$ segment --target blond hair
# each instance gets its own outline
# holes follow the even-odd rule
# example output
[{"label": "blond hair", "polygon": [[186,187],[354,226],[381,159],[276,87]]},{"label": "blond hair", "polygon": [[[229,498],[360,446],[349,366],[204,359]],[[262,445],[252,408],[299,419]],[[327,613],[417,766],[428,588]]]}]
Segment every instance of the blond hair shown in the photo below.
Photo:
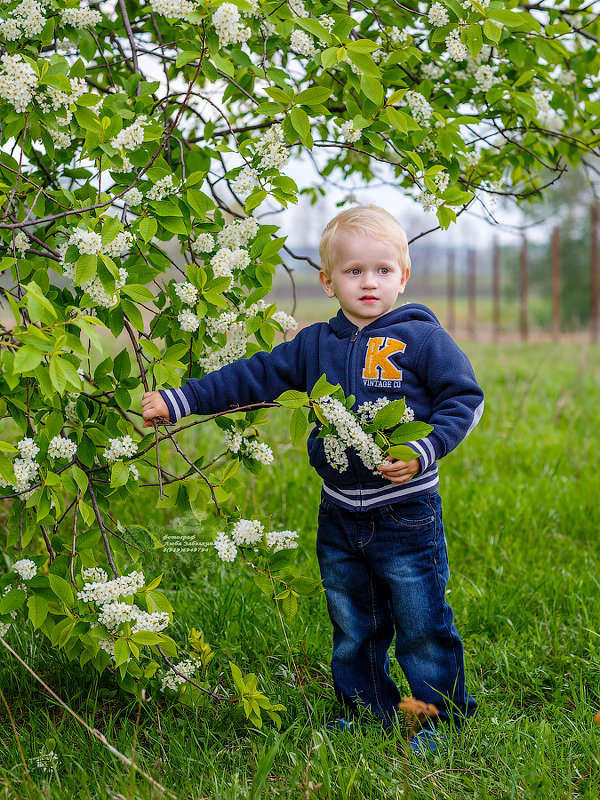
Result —
[{"label": "blond hair", "polygon": [[375,205],[353,207],[342,212],[328,223],[322,234],[319,249],[322,270],[329,278],[331,275],[336,245],[340,236],[351,233],[362,235],[367,234],[378,240],[388,242],[395,246],[398,252],[398,260],[404,272],[411,264],[406,233],[402,227],[390,213]]}]

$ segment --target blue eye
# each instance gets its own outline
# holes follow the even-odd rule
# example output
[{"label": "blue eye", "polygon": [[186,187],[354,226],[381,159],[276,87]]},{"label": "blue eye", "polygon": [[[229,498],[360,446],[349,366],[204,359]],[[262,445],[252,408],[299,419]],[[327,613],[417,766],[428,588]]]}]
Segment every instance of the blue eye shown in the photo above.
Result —
[{"label": "blue eye", "polygon": [[350,274],[355,275],[356,275],[360,274],[360,270],[358,268],[354,268],[350,270]]}]

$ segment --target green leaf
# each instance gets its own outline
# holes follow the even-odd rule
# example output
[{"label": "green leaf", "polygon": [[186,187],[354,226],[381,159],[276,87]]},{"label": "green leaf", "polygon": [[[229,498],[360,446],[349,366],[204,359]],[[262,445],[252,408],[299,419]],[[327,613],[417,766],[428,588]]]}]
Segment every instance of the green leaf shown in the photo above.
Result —
[{"label": "green leaf", "polygon": [[25,288],[30,295],[41,305],[56,319],[57,317],[57,313],[52,304],[46,297],[40,286],[35,282],[31,282],[25,285]]},{"label": "green leaf", "polygon": [[155,298],[152,292],[145,286],[141,284],[126,284],[121,288],[121,293],[126,295],[136,302],[152,302]]},{"label": "green leaf", "polygon": [[339,384],[333,385],[328,382],[325,374],[323,374],[314,385],[310,394],[310,399],[315,400],[333,393],[339,386]]},{"label": "green leaf", "polygon": [[291,440],[294,445],[298,444],[303,438],[306,432],[308,425],[307,415],[305,409],[301,408],[295,408],[290,421],[290,436]]},{"label": "green leaf", "polygon": [[129,467],[122,462],[118,461],[112,465],[111,472],[111,481],[110,483],[111,487],[118,487],[126,484],[129,479]]},{"label": "green leaf", "polygon": [[275,401],[288,408],[298,408],[308,402],[308,396],[306,393],[294,390],[288,390],[280,395]]},{"label": "green leaf", "polygon": [[148,217],[141,220],[139,226],[139,231],[142,238],[145,243],[148,243],[156,234],[158,227],[157,221],[152,217]]},{"label": "green leaf", "polygon": [[119,667],[122,663],[123,664],[127,661],[131,654],[131,649],[128,642],[126,638],[119,638],[115,643],[114,653],[115,655],[115,667]]},{"label": "green leaf", "polygon": [[32,622],[35,630],[39,629],[46,619],[48,612],[48,603],[44,598],[35,594],[28,597],[27,604],[29,612],[29,618]]},{"label": "green leaf", "polygon": [[390,441],[394,444],[402,444],[407,442],[416,441],[429,435],[433,431],[434,427],[424,422],[416,421],[412,421],[401,425],[394,431],[390,437]]},{"label": "green leaf", "polygon": [[60,576],[52,573],[51,572],[48,576],[50,587],[53,592],[58,598],[64,602],[66,606],[70,608],[74,605],[74,594],[70,583]]},{"label": "green leaf", "polygon": [[254,582],[257,586],[267,597],[271,598],[273,595],[273,585],[271,580],[267,574],[263,572],[259,572],[254,575]]},{"label": "green leaf", "polygon": [[502,33],[502,28],[490,20],[486,19],[483,26],[483,33],[487,39],[495,44],[499,43]]},{"label": "green leaf", "polygon": [[404,398],[391,402],[382,408],[376,413],[372,423],[373,429],[378,430],[387,429],[399,424],[404,414],[406,405]]},{"label": "green leaf", "polygon": [[290,619],[296,614],[298,607],[298,603],[296,594],[291,591],[280,602],[282,612],[286,618]]},{"label": "green leaf", "polygon": [[319,86],[313,86],[300,92],[294,99],[295,103],[309,106],[316,105],[323,103],[331,96],[332,92],[330,88]]},{"label": "green leaf", "polygon": [[373,102],[378,106],[382,106],[384,95],[384,90],[381,81],[373,77],[366,75],[362,75],[360,81],[361,90],[367,98]]},{"label": "green leaf", "polygon": [[72,465],[71,472],[83,496],[88,488],[88,477],[86,473],[79,467],[76,465]]},{"label": "green leaf", "polygon": [[297,18],[294,20],[294,24],[315,36],[321,41],[327,44],[332,43],[332,37],[328,30],[315,19],[306,17],[304,18]]},{"label": "green leaf", "polygon": [[27,372],[35,369],[41,362],[45,354],[38,349],[31,346],[26,345],[20,347],[16,352],[13,364],[13,372],[16,373]]},{"label": "green leaf", "polygon": [[399,460],[408,462],[418,457],[417,453],[409,447],[405,445],[397,445],[389,448],[388,454],[394,458]]},{"label": "green leaf", "polygon": [[176,59],[176,69],[186,65],[191,62],[197,60],[201,58],[202,54],[198,52],[188,51],[184,51],[179,53]]},{"label": "green leaf", "polygon": [[12,589],[4,595],[0,601],[0,614],[7,614],[16,610],[22,606],[27,597],[26,592],[20,589]]},{"label": "green leaf", "polygon": [[309,117],[305,111],[297,106],[296,106],[291,109],[291,120],[294,128],[302,140],[306,139],[310,134],[311,127]]},{"label": "green leaf", "polygon": [[147,645],[148,646],[159,644],[161,643],[163,639],[162,635],[156,632],[147,630],[142,630],[135,633],[131,636],[131,640],[135,643],[143,646]]},{"label": "green leaf", "polygon": [[245,210],[248,214],[262,203],[267,196],[267,192],[264,190],[257,190],[255,189],[249,196],[246,201],[245,206]]}]

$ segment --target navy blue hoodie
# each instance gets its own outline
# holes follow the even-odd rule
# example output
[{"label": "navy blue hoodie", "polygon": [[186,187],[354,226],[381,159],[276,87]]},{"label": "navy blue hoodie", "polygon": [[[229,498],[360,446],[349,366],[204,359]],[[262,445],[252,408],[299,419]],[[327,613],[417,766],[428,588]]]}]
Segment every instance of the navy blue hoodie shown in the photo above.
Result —
[{"label": "navy blue hoodie", "polygon": [[409,443],[420,460],[420,471],[409,482],[399,485],[373,474],[362,464],[353,448],[347,451],[349,467],[341,473],[329,465],[325,457],[323,439],[316,438],[317,428],[313,429],[308,440],[309,461],[323,479],[323,492],[333,502],[348,509],[359,510],[389,504],[405,498],[434,491],[439,484],[437,461],[457,446],[477,424],[483,411],[483,395],[467,357],[443,328],[431,310],[420,304],[408,303],[385,314],[360,330],[341,311],[328,322],[314,324],[298,332],[293,340],[280,344],[269,353],[260,352],[210,373],[201,379],[190,379],[179,389],[159,390],[167,405],[172,423],[189,414],[206,415],[253,403],[271,402],[286,390],[309,391],[324,372],[329,382],[341,385],[346,395],[356,395],[355,407],[384,396],[391,401],[405,396],[407,405],[414,410],[415,419],[430,423],[435,428],[427,438]]}]

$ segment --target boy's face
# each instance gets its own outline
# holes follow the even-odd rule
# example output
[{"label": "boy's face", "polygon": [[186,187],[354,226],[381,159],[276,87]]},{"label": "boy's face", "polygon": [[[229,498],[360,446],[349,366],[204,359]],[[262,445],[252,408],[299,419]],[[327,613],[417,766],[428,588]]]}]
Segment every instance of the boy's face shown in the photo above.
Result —
[{"label": "boy's face", "polygon": [[397,249],[392,243],[376,239],[367,234],[349,233],[340,238],[335,249],[330,278],[322,270],[319,274],[320,281],[328,297],[336,297],[345,316],[360,329],[387,313],[393,308],[399,294],[403,294],[410,272],[408,267],[403,269],[400,263]]}]

